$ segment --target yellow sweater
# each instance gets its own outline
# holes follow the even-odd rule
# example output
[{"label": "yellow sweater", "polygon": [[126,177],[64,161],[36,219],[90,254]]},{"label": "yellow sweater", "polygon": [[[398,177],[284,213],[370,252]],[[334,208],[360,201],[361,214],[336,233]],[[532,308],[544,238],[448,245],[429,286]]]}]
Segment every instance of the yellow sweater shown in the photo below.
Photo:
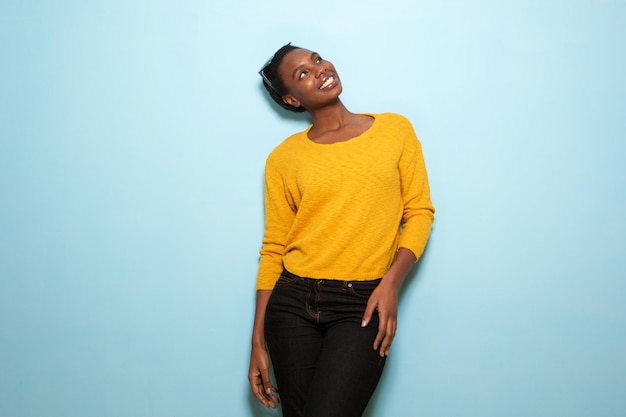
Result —
[{"label": "yellow sweater", "polygon": [[427,175],[420,144],[409,121],[400,114],[372,114],[375,119],[373,125],[361,135],[344,142],[329,144],[318,144],[307,138],[310,128],[289,137],[270,153],[266,161],[264,198],[265,206],[265,230],[257,279],[257,289],[272,289],[283,268],[301,277],[348,280],[370,280],[382,277],[390,265],[399,247],[408,248],[419,258],[424,250],[434,218],[434,208],[431,202]]}]

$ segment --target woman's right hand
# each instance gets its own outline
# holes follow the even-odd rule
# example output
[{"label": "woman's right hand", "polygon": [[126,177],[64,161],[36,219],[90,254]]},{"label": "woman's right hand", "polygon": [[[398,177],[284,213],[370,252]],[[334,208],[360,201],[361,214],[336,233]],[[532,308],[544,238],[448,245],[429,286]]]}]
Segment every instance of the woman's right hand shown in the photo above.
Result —
[{"label": "woman's right hand", "polygon": [[253,346],[250,361],[249,377],[250,386],[255,397],[265,406],[274,409],[279,402],[279,398],[275,394],[279,393],[276,387],[272,385],[269,374],[269,357],[265,348],[261,346]]}]

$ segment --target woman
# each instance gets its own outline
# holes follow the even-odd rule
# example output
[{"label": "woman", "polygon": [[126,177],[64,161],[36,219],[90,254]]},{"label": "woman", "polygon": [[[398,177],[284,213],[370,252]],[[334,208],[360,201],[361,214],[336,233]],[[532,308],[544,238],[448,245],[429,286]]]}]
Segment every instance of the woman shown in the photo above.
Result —
[{"label": "woman", "polygon": [[[284,417],[344,417],[361,416],[379,380],[396,331],[398,291],[405,276],[424,250],[434,217],[434,209],[430,199],[428,182],[420,145],[409,121],[398,114],[357,114],[349,112],[340,99],[342,84],[334,66],[314,52],[288,44],[278,50],[260,72],[266,90],[279,105],[288,110],[309,113],[313,122],[307,129],[286,139],[267,157],[265,177],[265,231],[257,280],[257,295],[249,376],[251,388],[256,398],[267,407],[275,408],[280,401]],[[278,389],[273,385],[269,377],[270,355]]]}]

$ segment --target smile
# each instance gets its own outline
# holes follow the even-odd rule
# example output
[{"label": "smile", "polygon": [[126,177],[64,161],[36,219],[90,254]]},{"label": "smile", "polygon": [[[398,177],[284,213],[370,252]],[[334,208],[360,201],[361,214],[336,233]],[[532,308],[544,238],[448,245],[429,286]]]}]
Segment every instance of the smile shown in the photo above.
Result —
[{"label": "smile", "polygon": [[325,89],[326,88],[330,86],[335,80],[334,76],[330,76],[329,78],[325,80],[321,86],[320,85],[319,90]]}]

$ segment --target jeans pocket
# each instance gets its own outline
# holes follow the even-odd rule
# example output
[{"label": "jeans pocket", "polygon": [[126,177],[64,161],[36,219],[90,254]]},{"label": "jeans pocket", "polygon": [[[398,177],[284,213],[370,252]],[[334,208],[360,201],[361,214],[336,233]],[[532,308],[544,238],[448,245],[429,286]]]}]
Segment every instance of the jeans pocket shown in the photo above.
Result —
[{"label": "jeans pocket", "polygon": [[347,284],[350,293],[354,296],[361,298],[369,298],[374,290],[378,285],[382,279],[375,279],[377,280],[363,281],[351,281]]},{"label": "jeans pocket", "polygon": [[283,271],[275,285],[275,287],[285,287],[293,284],[300,280],[300,277],[290,273],[286,271]]}]

